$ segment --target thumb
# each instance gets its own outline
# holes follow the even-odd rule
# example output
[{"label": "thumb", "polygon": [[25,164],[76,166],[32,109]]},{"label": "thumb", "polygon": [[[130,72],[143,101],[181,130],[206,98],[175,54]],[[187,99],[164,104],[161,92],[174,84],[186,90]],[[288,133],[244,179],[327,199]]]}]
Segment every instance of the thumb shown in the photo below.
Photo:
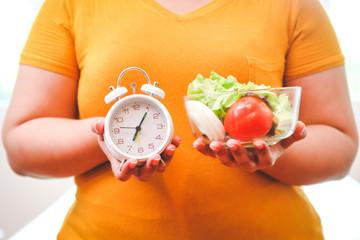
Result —
[{"label": "thumb", "polygon": [[91,128],[92,132],[93,132],[98,135],[101,136],[103,135],[104,131],[104,119],[102,118],[97,118],[99,119],[95,119],[91,124]]},{"label": "thumb", "polygon": [[307,129],[304,123],[300,121],[299,120],[296,124],[296,126],[293,134],[289,137],[281,141],[280,144],[285,148],[289,147],[292,144],[297,141],[301,140],[305,138],[307,134]]}]

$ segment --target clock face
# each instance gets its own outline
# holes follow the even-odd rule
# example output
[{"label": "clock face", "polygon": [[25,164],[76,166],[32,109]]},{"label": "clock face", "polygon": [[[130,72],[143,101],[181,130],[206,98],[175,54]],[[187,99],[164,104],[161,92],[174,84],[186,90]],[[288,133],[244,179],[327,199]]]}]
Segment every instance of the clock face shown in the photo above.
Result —
[{"label": "clock face", "polygon": [[109,116],[108,123],[108,133],[113,146],[116,151],[120,151],[121,155],[127,158],[131,158],[144,159],[156,153],[162,152],[169,142],[169,138],[172,137],[172,122],[166,109],[161,104],[157,104],[157,100],[147,96],[143,97],[138,96],[122,100],[114,109]]}]

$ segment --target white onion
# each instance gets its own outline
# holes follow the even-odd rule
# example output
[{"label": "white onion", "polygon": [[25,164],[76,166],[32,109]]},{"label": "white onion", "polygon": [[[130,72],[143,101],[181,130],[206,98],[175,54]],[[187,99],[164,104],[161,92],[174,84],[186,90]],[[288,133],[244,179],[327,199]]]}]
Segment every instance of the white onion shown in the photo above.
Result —
[{"label": "white onion", "polygon": [[191,120],[203,134],[204,134],[212,141],[216,140],[216,141],[225,139],[225,131],[224,127],[222,123],[214,113],[204,104],[201,102],[192,100],[190,101],[186,101],[185,103],[188,115]]}]

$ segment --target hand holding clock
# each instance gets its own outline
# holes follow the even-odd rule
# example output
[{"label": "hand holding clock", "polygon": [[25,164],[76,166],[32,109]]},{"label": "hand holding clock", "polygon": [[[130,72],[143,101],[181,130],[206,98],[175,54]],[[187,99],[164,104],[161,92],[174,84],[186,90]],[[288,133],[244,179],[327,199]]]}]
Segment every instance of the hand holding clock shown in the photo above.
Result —
[{"label": "hand holding clock", "polygon": [[[171,144],[169,144],[161,154],[154,154],[148,158],[144,165],[142,165],[143,163],[136,159],[127,159],[122,167],[121,172],[119,169],[121,163],[118,159],[114,158],[108,150],[105,143],[103,138],[104,128],[104,118],[99,118],[93,122],[91,126],[91,130],[96,134],[99,145],[106,156],[110,162],[113,172],[116,178],[122,181],[127,181],[133,175],[141,181],[145,181],[149,179],[156,172],[165,172],[166,168],[170,163],[176,149],[181,143],[181,138],[177,136],[174,136]],[[159,164],[162,159],[167,165]],[[141,168],[137,167],[141,164]],[[134,136],[136,137],[137,133]]]}]

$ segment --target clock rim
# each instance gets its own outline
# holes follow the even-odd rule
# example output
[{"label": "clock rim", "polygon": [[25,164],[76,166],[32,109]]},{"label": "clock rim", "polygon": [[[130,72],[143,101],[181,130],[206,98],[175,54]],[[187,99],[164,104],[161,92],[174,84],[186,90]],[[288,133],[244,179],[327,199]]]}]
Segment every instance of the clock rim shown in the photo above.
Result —
[{"label": "clock rim", "polygon": [[[127,96],[118,100],[110,109],[107,114],[105,118],[104,132],[103,137],[104,135],[104,141],[108,149],[113,156],[117,159],[121,161],[124,159],[137,159],[141,161],[145,161],[151,156],[155,154],[161,154],[165,149],[171,142],[174,134],[173,122],[169,112],[163,103],[153,97],[143,94],[136,94],[134,95]],[[158,105],[162,111],[165,115],[166,123],[168,127],[167,128],[165,139],[158,149],[151,153],[140,157],[140,156],[131,155],[124,152],[117,148],[115,144],[111,139],[110,134],[110,130],[109,128],[111,117],[115,111],[120,105],[129,101],[133,101],[135,99],[139,99],[139,101],[143,100],[148,101],[152,101],[153,105]]]}]

